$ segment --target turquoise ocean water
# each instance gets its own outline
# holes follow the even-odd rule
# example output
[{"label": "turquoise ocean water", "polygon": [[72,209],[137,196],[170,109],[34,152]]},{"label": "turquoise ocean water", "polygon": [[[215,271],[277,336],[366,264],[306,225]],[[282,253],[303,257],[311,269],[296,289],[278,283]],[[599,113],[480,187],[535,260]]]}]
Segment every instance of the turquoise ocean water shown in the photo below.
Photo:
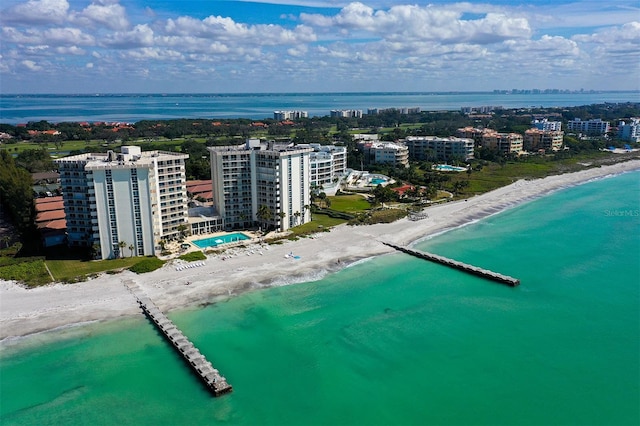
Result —
[{"label": "turquoise ocean water", "polygon": [[213,399],[144,317],[88,325],[39,336],[0,351],[0,421],[3,425],[150,424],[264,424],[543,425],[636,425],[640,423],[640,171],[572,187],[419,243],[418,247],[520,278],[521,285],[515,289],[397,253],[362,262],[315,282],[255,291],[205,308],[170,313],[171,317],[234,386],[234,393]]}]

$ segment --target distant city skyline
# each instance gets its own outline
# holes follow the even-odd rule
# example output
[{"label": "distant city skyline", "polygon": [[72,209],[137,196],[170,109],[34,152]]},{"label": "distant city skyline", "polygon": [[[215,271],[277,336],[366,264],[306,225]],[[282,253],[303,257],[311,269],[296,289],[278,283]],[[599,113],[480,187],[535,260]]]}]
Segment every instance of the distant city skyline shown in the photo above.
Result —
[{"label": "distant city skyline", "polygon": [[326,0],[219,1],[61,0],[4,0],[0,9],[1,38],[0,57],[0,93],[256,93],[335,92],[420,92],[518,90],[640,90],[640,8],[636,0],[590,1],[545,0],[534,3],[517,0],[466,1],[468,2],[385,0],[355,2]]}]

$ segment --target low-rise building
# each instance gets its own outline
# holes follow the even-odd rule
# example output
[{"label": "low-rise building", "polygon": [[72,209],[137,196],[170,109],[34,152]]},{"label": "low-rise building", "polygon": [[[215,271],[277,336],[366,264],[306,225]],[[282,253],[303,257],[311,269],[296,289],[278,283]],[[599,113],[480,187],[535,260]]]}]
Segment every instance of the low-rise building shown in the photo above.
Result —
[{"label": "low-rise building", "polygon": [[362,141],[358,143],[358,150],[363,153],[363,158],[366,164],[386,164],[398,167],[409,167],[409,152],[407,147],[403,144],[391,142],[376,142]]},{"label": "low-rise building", "polygon": [[470,138],[449,137],[445,138],[433,136],[410,136],[403,140],[408,149],[410,159],[420,161],[450,161],[455,159],[459,159],[465,161],[474,158],[474,140]]},{"label": "low-rise building", "polygon": [[592,119],[584,121],[578,118],[575,118],[567,123],[567,130],[571,132],[582,134],[589,136],[596,136],[603,135],[607,134],[610,130],[610,123],[599,119]]},{"label": "low-rise building", "polygon": [[531,152],[542,150],[549,151],[557,151],[563,148],[563,138],[564,132],[556,130],[541,130],[536,128],[525,130],[523,145],[524,150]]},{"label": "low-rise building", "polygon": [[562,127],[562,121],[550,121],[546,118],[543,119],[536,119],[532,120],[531,124],[533,128],[540,130],[547,131],[561,131]]},{"label": "low-rise building", "polygon": [[483,132],[481,145],[484,147],[497,150],[504,154],[519,154],[523,152],[523,136],[516,133],[501,133],[487,129]]}]

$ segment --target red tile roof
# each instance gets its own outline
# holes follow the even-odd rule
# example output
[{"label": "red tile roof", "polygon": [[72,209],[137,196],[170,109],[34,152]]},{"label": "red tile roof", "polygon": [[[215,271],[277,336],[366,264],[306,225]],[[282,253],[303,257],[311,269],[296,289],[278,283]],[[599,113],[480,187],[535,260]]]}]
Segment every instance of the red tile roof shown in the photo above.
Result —
[{"label": "red tile roof", "polygon": [[187,188],[187,192],[193,194],[198,194],[206,192],[211,192],[212,190],[212,185],[210,184],[201,184],[203,185],[198,185],[190,187]]},{"label": "red tile roof", "polygon": [[38,213],[36,217],[36,223],[52,221],[52,220],[65,219],[65,212],[62,210],[54,210],[50,211],[46,211]]},{"label": "red tile roof", "polygon": [[40,223],[37,225],[39,230],[44,233],[46,232],[63,230],[67,227],[65,219],[56,219],[58,220],[53,220],[48,222],[44,222]]},{"label": "red tile roof", "polygon": [[44,203],[36,204],[36,210],[38,213],[48,211],[60,210],[64,211],[64,203],[62,200],[56,202]]},{"label": "red tile roof", "polygon": [[61,196],[57,196],[53,197],[35,198],[35,203],[36,205],[63,201],[63,197]]}]

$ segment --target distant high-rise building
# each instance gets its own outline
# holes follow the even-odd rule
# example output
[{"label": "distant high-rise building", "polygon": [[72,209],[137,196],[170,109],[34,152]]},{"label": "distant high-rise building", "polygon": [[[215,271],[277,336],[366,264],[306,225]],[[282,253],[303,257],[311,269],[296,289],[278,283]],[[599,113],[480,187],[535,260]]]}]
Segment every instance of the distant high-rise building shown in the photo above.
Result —
[{"label": "distant high-rise building", "polygon": [[[221,216],[227,229],[240,229],[250,227],[257,223],[262,223],[269,227],[284,231],[292,227],[310,221],[310,158],[311,148],[299,148],[294,146],[263,142],[257,139],[248,139],[244,145],[210,147],[214,205]],[[270,213],[268,218],[258,217],[266,210]]]},{"label": "distant high-rise building", "polygon": [[340,118],[362,118],[362,110],[332,110],[330,111],[330,115],[331,117]]},{"label": "distant high-rise building", "polygon": [[176,153],[157,151],[142,152],[138,146],[123,146],[120,153],[90,153],[71,156],[56,160],[59,168],[67,225],[67,240],[70,247],[96,247],[96,258],[106,259],[124,256],[123,250],[133,247],[132,255],[155,255],[160,249],[160,241],[178,238],[187,227],[187,208],[186,179],[184,162],[188,155]]},{"label": "distant high-rise building", "polygon": [[308,117],[308,112],[306,111],[274,111],[274,119],[279,121],[306,118]]}]

